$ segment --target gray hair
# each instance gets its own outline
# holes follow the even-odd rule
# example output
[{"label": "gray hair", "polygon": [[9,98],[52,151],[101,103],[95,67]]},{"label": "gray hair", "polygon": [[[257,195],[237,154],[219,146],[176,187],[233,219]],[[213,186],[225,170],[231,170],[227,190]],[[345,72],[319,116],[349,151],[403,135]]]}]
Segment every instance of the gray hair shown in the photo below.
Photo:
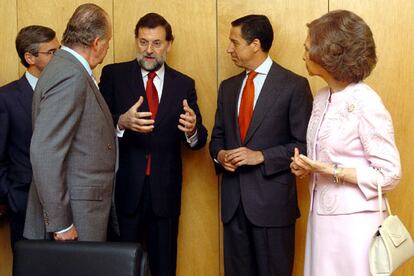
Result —
[{"label": "gray hair", "polygon": [[107,13],[100,7],[96,5],[91,3],[87,3],[79,6],[75,11],[68,23],[64,32],[62,42],[65,46],[72,47],[74,46],[89,47],[96,38],[103,39],[108,35],[109,25],[109,17]]}]

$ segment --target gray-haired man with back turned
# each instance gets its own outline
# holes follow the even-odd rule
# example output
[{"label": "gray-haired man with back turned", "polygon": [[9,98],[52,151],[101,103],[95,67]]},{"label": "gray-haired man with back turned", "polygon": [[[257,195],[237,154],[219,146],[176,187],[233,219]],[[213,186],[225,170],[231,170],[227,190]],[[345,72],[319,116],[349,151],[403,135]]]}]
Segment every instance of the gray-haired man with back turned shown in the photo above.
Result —
[{"label": "gray-haired man with back turned", "polygon": [[106,240],[107,228],[110,212],[117,153],[116,138],[111,115],[106,104],[99,91],[92,74],[92,69],[102,62],[107,52],[112,34],[109,16],[103,9],[93,4],[84,4],[77,8],[68,23],[62,39],[63,48],[58,51],[43,73],[37,85],[33,101],[33,124],[34,130],[30,150],[33,173],[33,182],[30,191],[24,236],[31,239],[43,239],[101,241]]}]

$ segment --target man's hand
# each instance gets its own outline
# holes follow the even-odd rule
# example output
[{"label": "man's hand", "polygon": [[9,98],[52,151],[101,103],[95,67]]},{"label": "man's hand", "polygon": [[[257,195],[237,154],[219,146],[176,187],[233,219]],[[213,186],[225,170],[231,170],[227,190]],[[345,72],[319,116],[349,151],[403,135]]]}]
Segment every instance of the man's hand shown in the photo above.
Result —
[{"label": "man's hand", "polygon": [[142,105],[143,101],[143,97],[141,95],[139,99],[126,113],[125,113],[120,116],[118,122],[118,126],[120,130],[127,129],[137,132],[142,133],[149,133],[154,129],[154,125],[155,121],[151,119],[151,112],[137,112],[138,108]]},{"label": "man's hand", "polygon": [[178,129],[186,133],[188,137],[191,137],[195,132],[196,128],[196,115],[194,111],[190,108],[186,99],[184,99],[183,102],[183,106],[184,114],[181,114],[180,117],[179,122]]},{"label": "man's hand", "polygon": [[217,158],[221,165],[227,170],[233,172],[239,167],[245,165],[256,165],[260,164],[264,162],[264,157],[262,151],[255,151],[244,147],[234,149],[230,150],[223,150],[219,151]]},{"label": "man's hand", "polygon": [[217,155],[217,159],[221,165],[222,165],[224,169],[228,171],[233,172],[235,171],[237,167],[232,164],[233,163],[228,162],[226,158],[228,150],[220,150]]},{"label": "man's hand", "polygon": [[238,148],[227,151],[226,158],[226,160],[232,164],[237,167],[239,167],[243,165],[256,165],[260,164],[264,162],[264,157],[262,152],[260,151],[255,151],[245,147],[241,147],[239,148]]},{"label": "man's hand", "polygon": [[73,240],[77,240],[78,238],[78,234],[74,225],[72,225],[72,226],[68,231],[61,233],[54,233],[54,239],[58,241]]}]

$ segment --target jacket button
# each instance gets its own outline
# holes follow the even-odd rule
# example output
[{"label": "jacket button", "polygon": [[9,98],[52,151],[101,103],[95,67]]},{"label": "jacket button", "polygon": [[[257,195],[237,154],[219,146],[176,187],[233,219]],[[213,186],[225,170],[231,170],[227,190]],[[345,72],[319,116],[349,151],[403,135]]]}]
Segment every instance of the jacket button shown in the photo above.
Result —
[{"label": "jacket button", "polygon": [[112,150],[112,145],[110,144],[107,145],[107,150],[110,150],[108,151]]}]

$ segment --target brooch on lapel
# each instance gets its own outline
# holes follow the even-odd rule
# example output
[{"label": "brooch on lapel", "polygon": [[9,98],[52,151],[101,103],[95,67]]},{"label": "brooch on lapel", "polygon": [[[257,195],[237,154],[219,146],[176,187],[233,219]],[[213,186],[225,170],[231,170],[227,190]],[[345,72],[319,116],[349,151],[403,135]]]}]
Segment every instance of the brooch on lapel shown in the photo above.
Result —
[{"label": "brooch on lapel", "polygon": [[348,103],[347,107],[347,111],[349,112],[353,112],[355,108],[355,105],[352,103]]}]

